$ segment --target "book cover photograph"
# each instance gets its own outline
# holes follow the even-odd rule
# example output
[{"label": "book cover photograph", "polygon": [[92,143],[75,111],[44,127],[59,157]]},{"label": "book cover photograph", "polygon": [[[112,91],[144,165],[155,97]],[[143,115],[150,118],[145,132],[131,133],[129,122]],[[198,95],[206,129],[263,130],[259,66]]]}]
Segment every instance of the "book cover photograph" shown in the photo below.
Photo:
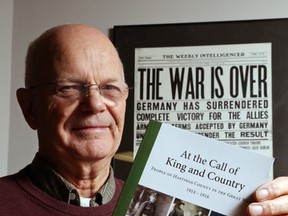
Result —
[{"label": "book cover photograph", "polygon": [[262,184],[268,180],[271,171],[274,158],[269,156],[250,151],[230,144],[202,136],[186,130],[177,128],[168,124],[155,121],[150,121],[121,194],[113,215],[116,216],[134,216],[151,215],[155,216],[202,215],[221,215],[238,216],[246,214],[247,205],[253,201],[253,192]]}]

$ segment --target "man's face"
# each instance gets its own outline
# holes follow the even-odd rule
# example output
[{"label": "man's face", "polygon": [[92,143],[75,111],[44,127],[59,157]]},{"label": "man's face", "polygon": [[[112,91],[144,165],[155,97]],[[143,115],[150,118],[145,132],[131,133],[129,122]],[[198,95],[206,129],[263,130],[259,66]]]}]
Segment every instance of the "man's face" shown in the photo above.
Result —
[{"label": "man's face", "polygon": [[[125,98],[113,106],[99,94],[99,91],[92,87],[88,91],[88,96],[78,99],[63,98],[55,93],[55,85],[49,85],[42,88],[38,88],[33,99],[34,112],[37,120],[37,127],[39,139],[39,152],[43,155],[47,155],[51,158],[57,158],[61,160],[65,160],[65,158],[73,158],[83,160],[97,160],[105,158],[110,160],[118,148],[121,139],[124,123],[124,119],[126,103]],[[122,66],[114,50],[97,49],[93,46],[75,42],[72,47],[66,46],[61,50],[60,55],[54,58],[54,64],[51,69],[43,79],[47,82],[52,82],[56,80],[76,80],[85,83],[98,85],[103,83],[112,82],[123,82]]]}]

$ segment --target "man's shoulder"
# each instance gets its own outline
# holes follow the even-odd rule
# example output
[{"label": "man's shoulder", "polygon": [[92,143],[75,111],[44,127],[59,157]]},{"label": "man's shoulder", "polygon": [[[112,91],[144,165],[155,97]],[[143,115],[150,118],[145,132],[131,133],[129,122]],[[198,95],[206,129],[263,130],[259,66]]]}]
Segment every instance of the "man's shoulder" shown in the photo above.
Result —
[{"label": "man's shoulder", "polygon": [[12,174],[5,176],[0,177],[0,187],[2,188],[3,186],[15,183],[16,176],[19,174],[17,173],[13,174]]},{"label": "man's shoulder", "polygon": [[[23,169],[16,173],[1,177],[0,178],[0,194],[7,193],[9,194],[12,191],[18,188],[18,190],[21,183],[21,182],[25,182],[23,183],[29,182],[29,181],[26,175],[26,171],[28,166],[24,168]],[[0,196],[1,198],[1,194]]]},{"label": "man's shoulder", "polygon": [[4,208],[5,210],[6,211],[9,206],[10,209],[15,201],[15,200],[19,200],[19,198],[23,198],[21,197],[23,191],[21,185],[22,180],[24,182],[28,180],[25,180],[25,176],[22,170],[16,173],[5,176],[4,176],[0,178],[0,195],[1,199],[0,201],[0,205],[2,205],[5,203],[5,208],[2,206],[2,208],[0,212],[0,215],[2,215],[1,212],[3,209]]},{"label": "man's shoulder", "polygon": [[124,181],[122,179],[116,178],[115,177],[115,181],[117,184],[124,185]]},{"label": "man's shoulder", "polygon": [[116,188],[120,189],[121,191],[124,185],[124,181],[120,179],[116,178],[115,177]]},{"label": "man's shoulder", "polygon": [[124,185],[124,181],[120,179],[116,178],[115,177],[115,181],[116,187],[115,194],[114,198],[117,200],[118,200],[121,193]]}]

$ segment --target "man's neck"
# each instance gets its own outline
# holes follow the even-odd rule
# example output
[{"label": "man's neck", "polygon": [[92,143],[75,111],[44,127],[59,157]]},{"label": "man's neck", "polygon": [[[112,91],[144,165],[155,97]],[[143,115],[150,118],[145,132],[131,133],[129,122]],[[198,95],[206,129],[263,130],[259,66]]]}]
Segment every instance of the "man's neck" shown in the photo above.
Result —
[{"label": "man's neck", "polygon": [[[73,182],[73,179],[69,179],[59,173],[47,164],[45,160],[38,154],[37,154],[34,159],[27,174],[33,183],[44,192],[53,197],[59,200],[75,205],[80,205],[80,197],[87,197],[91,198],[91,206],[95,206],[104,204],[108,202],[113,198],[116,188],[114,176],[112,167],[109,167],[108,175],[104,172],[98,172],[97,178],[87,179],[83,179]],[[89,176],[95,176],[94,174]],[[105,178],[106,174],[108,176]]]},{"label": "man's neck", "polygon": [[98,190],[105,184],[109,176],[110,165],[109,167],[106,167],[101,170],[90,169],[90,172],[94,172],[91,176],[89,172],[87,172],[84,174],[75,177],[75,175],[71,175],[68,173],[62,172],[58,173],[65,178],[69,183],[73,185],[80,195],[82,197],[93,197]]},{"label": "man's neck", "polygon": [[45,157],[45,155],[42,156],[40,152],[39,156],[44,160],[45,160],[48,165],[68,182],[73,185],[79,194],[83,197],[91,197],[104,185],[107,180],[109,176],[110,170],[110,162],[112,161],[106,159],[100,160],[94,163],[90,161],[82,161],[75,159],[66,158],[62,157],[62,159],[58,159],[56,165],[55,160],[51,159]]}]

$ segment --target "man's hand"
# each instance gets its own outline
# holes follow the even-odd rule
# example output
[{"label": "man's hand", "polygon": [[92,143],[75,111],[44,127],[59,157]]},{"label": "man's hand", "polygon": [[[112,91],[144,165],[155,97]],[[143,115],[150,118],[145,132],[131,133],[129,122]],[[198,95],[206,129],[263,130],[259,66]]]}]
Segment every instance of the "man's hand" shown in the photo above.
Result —
[{"label": "man's hand", "polygon": [[279,177],[272,181],[268,182],[264,184],[256,190],[255,194],[254,194],[257,202],[250,204],[248,208],[249,214],[252,216],[285,215],[288,215],[288,177]]}]

